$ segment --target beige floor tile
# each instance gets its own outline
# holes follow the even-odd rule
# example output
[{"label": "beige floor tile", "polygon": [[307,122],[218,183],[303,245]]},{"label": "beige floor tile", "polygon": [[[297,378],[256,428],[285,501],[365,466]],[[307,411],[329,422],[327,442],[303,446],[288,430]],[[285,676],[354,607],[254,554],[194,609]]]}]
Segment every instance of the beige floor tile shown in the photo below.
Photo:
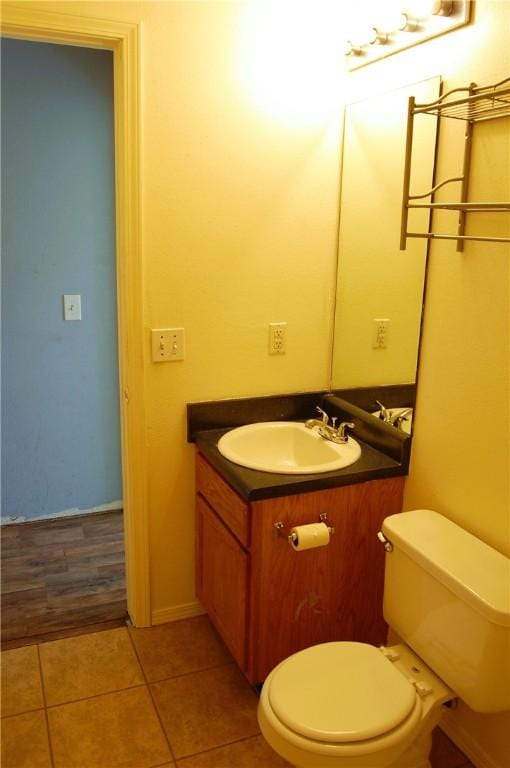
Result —
[{"label": "beige floor tile", "polygon": [[261,735],[226,746],[183,759],[178,761],[178,768],[292,768],[290,764],[274,752],[267,744]]},{"label": "beige floor tile", "polygon": [[44,706],[41,683],[37,647],[33,645],[1,652],[1,692],[2,696],[1,713],[3,717],[41,708]]},{"label": "beige floor tile", "polygon": [[256,715],[257,697],[235,665],[231,664],[206,671],[191,674],[152,684],[152,690],[175,757],[183,757],[230,743],[259,733]]},{"label": "beige floor tile", "polygon": [[51,763],[46,722],[44,711],[40,710],[2,719],[1,768],[51,768]]},{"label": "beige floor tile", "polygon": [[227,650],[206,616],[200,616],[150,628],[132,629],[130,631],[142,665],[148,680],[153,682],[186,673],[210,668],[232,661]]},{"label": "beige floor tile", "polygon": [[171,761],[171,755],[146,685],[48,709],[48,713],[55,768],[133,768],[147,768]]},{"label": "beige floor tile", "polygon": [[125,627],[111,630],[72,637],[41,644],[40,649],[42,672],[46,698],[48,706],[74,701],[96,695],[143,684],[144,678]]}]

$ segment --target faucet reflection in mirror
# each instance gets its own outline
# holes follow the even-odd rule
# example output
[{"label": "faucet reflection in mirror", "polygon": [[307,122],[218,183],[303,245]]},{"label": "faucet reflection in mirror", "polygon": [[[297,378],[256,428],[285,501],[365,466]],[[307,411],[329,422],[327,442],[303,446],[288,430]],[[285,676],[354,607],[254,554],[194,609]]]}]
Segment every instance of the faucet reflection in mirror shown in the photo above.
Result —
[{"label": "faucet reflection in mirror", "polygon": [[345,45],[345,51],[348,69],[353,70],[405,49],[453,30],[468,23],[470,18],[471,0],[416,0],[409,2],[402,0],[366,0],[351,5]]}]

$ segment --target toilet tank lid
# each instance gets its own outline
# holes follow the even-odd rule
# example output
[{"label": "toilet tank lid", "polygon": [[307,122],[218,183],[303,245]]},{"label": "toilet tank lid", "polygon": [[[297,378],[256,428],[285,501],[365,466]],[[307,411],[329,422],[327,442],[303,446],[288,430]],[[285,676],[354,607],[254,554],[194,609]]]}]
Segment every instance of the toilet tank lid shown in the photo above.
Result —
[{"label": "toilet tank lid", "polygon": [[469,604],[490,622],[503,626],[510,626],[510,559],[480,540],[445,517],[431,510],[414,510],[387,517],[383,524],[383,532],[395,548],[399,548],[464,601]]}]

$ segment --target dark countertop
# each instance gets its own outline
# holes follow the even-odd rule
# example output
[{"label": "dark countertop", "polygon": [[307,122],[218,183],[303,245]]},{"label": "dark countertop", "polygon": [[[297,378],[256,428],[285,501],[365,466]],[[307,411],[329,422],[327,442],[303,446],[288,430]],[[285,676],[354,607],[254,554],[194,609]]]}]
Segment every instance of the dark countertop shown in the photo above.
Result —
[{"label": "dark countertop", "polygon": [[335,471],[315,474],[292,475],[278,474],[248,469],[229,461],[220,454],[217,448],[217,441],[229,428],[198,431],[193,438],[200,452],[220,474],[245,500],[250,501],[278,497],[348,485],[407,474],[407,466],[361,440],[354,434],[362,449],[361,457],[351,466]]}]

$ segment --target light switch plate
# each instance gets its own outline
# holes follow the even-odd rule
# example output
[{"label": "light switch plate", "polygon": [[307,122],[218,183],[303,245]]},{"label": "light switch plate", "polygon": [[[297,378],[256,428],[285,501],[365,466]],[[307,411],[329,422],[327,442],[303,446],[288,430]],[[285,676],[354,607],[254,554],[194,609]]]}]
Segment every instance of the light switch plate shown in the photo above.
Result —
[{"label": "light switch plate", "polygon": [[166,328],[162,329],[152,329],[151,336],[152,362],[178,361],[184,359],[184,328]]},{"label": "light switch plate", "polygon": [[81,320],[81,295],[75,294],[67,294],[63,296],[63,303],[64,321],[77,321]]}]

